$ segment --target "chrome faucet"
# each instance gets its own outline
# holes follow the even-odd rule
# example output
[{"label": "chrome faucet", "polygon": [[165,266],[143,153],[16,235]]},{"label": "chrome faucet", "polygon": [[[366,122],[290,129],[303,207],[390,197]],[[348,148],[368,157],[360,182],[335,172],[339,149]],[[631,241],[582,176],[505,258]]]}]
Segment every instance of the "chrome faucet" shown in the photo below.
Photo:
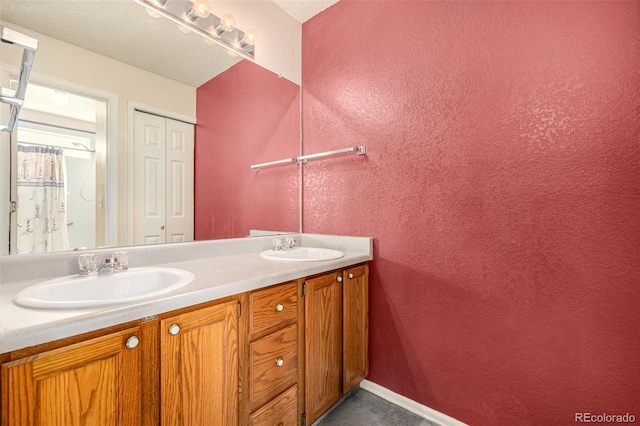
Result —
[{"label": "chrome faucet", "polygon": [[116,257],[108,257],[104,259],[102,263],[98,269],[98,275],[102,275],[104,269],[106,268],[108,271],[108,273],[113,273],[118,262],[118,258]]},{"label": "chrome faucet", "polygon": [[275,251],[286,251],[290,250],[294,247],[296,243],[296,239],[289,237],[285,237],[287,238],[274,238],[272,241],[272,250]]}]

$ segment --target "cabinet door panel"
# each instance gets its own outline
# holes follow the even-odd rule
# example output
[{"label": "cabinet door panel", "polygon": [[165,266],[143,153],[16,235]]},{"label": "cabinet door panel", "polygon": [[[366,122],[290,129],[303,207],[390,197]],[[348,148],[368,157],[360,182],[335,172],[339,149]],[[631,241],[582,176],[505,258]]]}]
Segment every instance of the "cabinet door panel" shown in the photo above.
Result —
[{"label": "cabinet door panel", "polygon": [[[238,402],[238,333],[237,300],[175,316],[161,321],[161,425],[229,426],[237,424]],[[174,327],[175,325],[179,326],[179,331]]]},{"label": "cabinet door panel", "polygon": [[337,280],[342,276],[338,273],[331,273],[306,281],[305,321],[306,341],[305,367],[306,371],[306,403],[307,423],[311,424],[342,397],[342,283]]},{"label": "cabinet door panel", "polygon": [[3,421],[9,426],[50,425],[81,426],[137,425],[141,425],[141,352],[139,348],[127,349],[125,343],[127,338],[140,332],[135,328],[112,334],[2,365],[2,392],[6,393],[9,403],[3,409]]},{"label": "cabinet door panel", "polygon": [[368,375],[369,370],[368,355],[368,266],[364,265],[344,271],[343,300],[344,329],[343,348],[344,393],[349,392]]}]

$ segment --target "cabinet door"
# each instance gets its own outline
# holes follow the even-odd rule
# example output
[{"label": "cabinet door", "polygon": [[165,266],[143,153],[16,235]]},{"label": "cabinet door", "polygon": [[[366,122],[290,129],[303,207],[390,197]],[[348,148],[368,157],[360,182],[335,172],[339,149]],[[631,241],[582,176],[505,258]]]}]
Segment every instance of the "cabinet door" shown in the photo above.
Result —
[{"label": "cabinet door", "polygon": [[343,274],[344,281],[343,286],[343,314],[344,318],[343,339],[343,385],[345,394],[351,390],[367,376],[369,371],[368,352],[368,266],[365,265],[345,270]]},{"label": "cabinet door", "polygon": [[137,327],[22,359],[2,364],[2,385],[3,403],[1,424],[9,426],[52,425],[78,426],[141,425],[141,350],[133,337],[140,335]]},{"label": "cabinet door", "polygon": [[238,332],[237,301],[229,302],[171,317],[161,321],[161,424],[165,426],[175,425],[210,426],[220,425],[229,426],[238,425]]},{"label": "cabinet door", "polygon": [[342,397],[342,275],[337,272],[306,280],[305,322],[306,344],[305,358],[306,382],[306,403],[307,423],[311,424]]}]

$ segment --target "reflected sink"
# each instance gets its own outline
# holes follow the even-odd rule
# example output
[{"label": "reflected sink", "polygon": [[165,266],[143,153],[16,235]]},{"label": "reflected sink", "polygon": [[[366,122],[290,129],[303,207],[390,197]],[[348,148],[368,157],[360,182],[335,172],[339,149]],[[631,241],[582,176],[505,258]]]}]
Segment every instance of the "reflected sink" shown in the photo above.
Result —
[{"label": "reflected sink", "polygon": [[322,248],[300,247],[295,247],[290,250],[281,250],[275,251],[271,250],[267,250],[260,253],[262,257],[273,260],[292,261],[302,262],[334,260],[344,257],[344,253],[336,250]]},{"label": "reflected sink", "polygon": [[89,308],[137,301],[151,298],[168,293],[186,286],[195,281],[195,275],[182,269],[146,267],[147,268],[131,268],[125,271],[97,276],[86,276],[72,275],[43,282],[24,289],[14,297],[14,303],[24,307],[34,308],[55,309]]}]

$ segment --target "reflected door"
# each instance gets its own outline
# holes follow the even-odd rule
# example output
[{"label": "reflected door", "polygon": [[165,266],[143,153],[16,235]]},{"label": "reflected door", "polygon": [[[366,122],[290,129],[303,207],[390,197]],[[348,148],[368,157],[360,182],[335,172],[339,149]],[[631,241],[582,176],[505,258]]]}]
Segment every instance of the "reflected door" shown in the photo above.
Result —
[{"label": "reflected door", "polygon": [[134,244],[155,244],[167,242],[180,242],[193,241],[193,174],[194,152],[194,132],[193,125],[167,118],[136,111],[134,117],[134,216],[133,220],[134,232]]}]

